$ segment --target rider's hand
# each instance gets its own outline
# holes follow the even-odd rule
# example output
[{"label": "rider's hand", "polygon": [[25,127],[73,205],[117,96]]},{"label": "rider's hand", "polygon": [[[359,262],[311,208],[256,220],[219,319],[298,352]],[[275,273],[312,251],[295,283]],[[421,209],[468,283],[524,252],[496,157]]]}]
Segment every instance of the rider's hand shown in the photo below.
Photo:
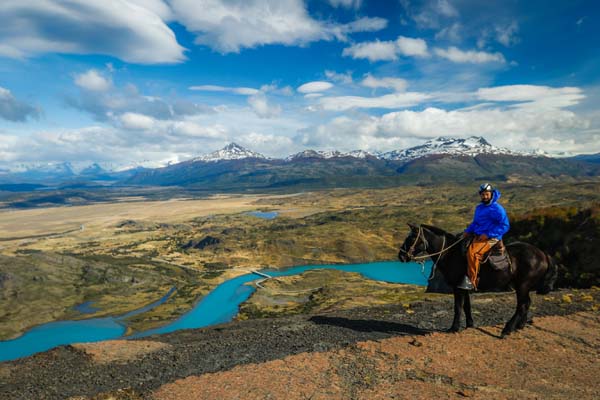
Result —
[{"label": "rider's hand", "polygon": [[489,237],[485,234],[481,234],[479,237],[480,240],[487,240],[488,238]]}]

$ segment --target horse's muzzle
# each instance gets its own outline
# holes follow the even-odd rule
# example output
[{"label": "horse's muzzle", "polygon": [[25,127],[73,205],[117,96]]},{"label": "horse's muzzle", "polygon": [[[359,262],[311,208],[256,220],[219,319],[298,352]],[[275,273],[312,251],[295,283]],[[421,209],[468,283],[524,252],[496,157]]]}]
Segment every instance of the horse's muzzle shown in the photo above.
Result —
[{"label": "horse's muzzle", "polygon": [[401,262],[406,262],[410,261],[411,257],[410,256],[407,252],[402,249],[401,248],[398,254],[398,257]]}]

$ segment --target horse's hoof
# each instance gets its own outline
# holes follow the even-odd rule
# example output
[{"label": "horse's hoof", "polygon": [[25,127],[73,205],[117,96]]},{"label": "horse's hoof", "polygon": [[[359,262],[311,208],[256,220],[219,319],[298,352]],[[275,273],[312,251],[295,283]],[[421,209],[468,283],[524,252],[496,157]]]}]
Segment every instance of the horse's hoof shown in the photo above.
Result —
[{"label": "horse's hoof", "polygon": [[466,324],[466,328],[475,328],[475,324],[472,322]]},{"label": "horse's hoof", "polygon": [[502,331],[501,335],[500,336],[501,339],[503,339],[507,337],[509,335],[510,335],[511,332],[507,331]]},{"label": "horse's hoof", "polygon": [[448,333],[458,333],[460,330],[460,328],[456,327],[452,327],[447,330]]}]

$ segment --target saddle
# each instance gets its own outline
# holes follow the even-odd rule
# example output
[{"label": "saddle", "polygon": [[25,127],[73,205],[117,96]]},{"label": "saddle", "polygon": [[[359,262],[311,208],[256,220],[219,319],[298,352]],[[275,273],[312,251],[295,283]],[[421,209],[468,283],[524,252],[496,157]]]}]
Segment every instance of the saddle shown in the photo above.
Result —
[{"label": "saddle", "polygon": [[510,259],[509,254],[502,240],[500,240],[489,250],[481,264],[488,262],[492,269],[497,270],[503,270],[512,268],[512,264]]},{"label": "saddle", "polygon": [[[481,264],[489,263],[490,267],[495,270],[499,270],[512,269],[512,265],[509,254],[502,240],[500,240],[486,253],[485,253]],[[464,241],[462,247],[463,255],[466,256],[467,250],[471,243],[473,239],[472,238]]]}]

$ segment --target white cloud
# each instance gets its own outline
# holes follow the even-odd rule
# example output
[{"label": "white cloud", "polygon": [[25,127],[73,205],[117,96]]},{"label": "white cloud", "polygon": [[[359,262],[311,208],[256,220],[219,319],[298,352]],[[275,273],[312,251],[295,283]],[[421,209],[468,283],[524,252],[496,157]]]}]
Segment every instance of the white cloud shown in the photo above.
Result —
[{"label": "white cloud", "polygon": [[412,38],[401,36],[399,36],[396,41],[397,48],[399,53],[407,56],[424,57],[429,56],[426,42],[422,39],[416,38]]},{"label": "white cloud", "polygon": [[519,28],[517,22],[513,21],[513,22],[505,26],[496,26],[495,30],[496,32],[496,40],[500,43],[507,47],[516,44],[520,40],[517,35]]},{"label": "white cloud", "polygon": [[405,91],[408,85],[408,83],[405,79],[389,77],[379,78],[373,77],[372,75],[368,74],[361,83],[361,85],[366,87],[373,88],[391,88],[398,92]]},{"label": "white cloud", "polygon": [[377,40],[372,42],[364,42],[355,44],[343,50],[342,55],[345,56],[350,56],[355,59],[367,59],[372,62],[381,61],[392,61],[397,59],[397,50],[396,43],[391,41],[381,41]]},{"label": "white cloud", "polygon": [[328,0],[330,4],[334,7],[342,7],[358,9],[361,5],[362,4],[362,0]]},{"label": "white cloud", "polygon": [[38,118],[40,113],[39,109],[18,100],[14,97],[10,90],[0,87],[0,118],[16,122],[24,122],[29,118]]},{"label": "white cloud", "polygon": [[440,14],[447,17],[455,17],[459,15],[458,11],[457,10],[448,0],[438,0],[434,7],[437,11]]},{"label": "white cloud", "polygon": [[356,108],[387,108],[389,109],[410,107],[421,103],[430,98],[428,94],[413,92],[405,92],[403,93],[395,93],[377,97],[344,96],[332,97],[324,97],[319,100],[319,104],[324,110],[333,111],[344,111]]},{"label": "white cloud", "polygon": [[315,98],[323,97],[323,94],[321,93],[309,93],[305,95],[304,94],[304,98],[308,99]]},{"label": "white cloud", "polygon": [[463,39],[461,33],[464,27],[459,23],[457,22],[443,28],[435,34],[435,39],[438,40],[444,39],[448,40],[452,42],[459,42]]},{"label": "white cloud", "polygon": [[[129,84],[122,88],[113,86],[104,91],[83,90],[76,96],[67,96],[66,101],[69,106],[87,112],[100,121],[121,123],[119,116],[128,113],[146,115],[158,120],[174,119],[192,115],[214,113],[215,109],[202,104],[197,104],[185,99],[176,97],[170,98],[142,95],[135,85]],[[90,81],[95,83],[92,87],[103,86],[94,79],[82,79],[90,88]]]},{"label": "white cloud", "polygon": [[35,1],[31,0],[5,1],[0,3],[0,20],[2,45],[0,47],[0,55],[15,58],[23,58],[50,52],[78,54],[104,54],[116,57],[128,62],[145,64],[164,63],[177,63],[185,60],[184,48],[178,44],[175,35],[160,17],[169,14],[167,6],[160,1],[154,0],[149,3],[129,0],[113,0],[109,2],[92,2],[84,0],[74,0],[67,2],[56,0]]},{"label": "white cloud", "polygon": [[262,118],[272,118],[278,116],[281,112],[281,107],[278,105],[274,106],[269,103],[265,95],[261,93],[248,98],[248,103],[258,116]]},{"label": "white cloud", "polygon": [[421,111],[404,110],[392,112],[379,116],[364,116],[356,118],[345,116],[335,118],[324,124],[301,131],[296,140],[303,145],[315,148],[336,148],[342,150],[361,149],[386,151],[418,145],[431,138],[441,136],[466,137],[474,135],[483,136],[496,146],[507,147],[514,150],[530,150],[538,148],[552,152],[564,151],[579,152],[589,152],[600,151],[600,144],[590,148],[589,143],[598,131],[587,133],[590,127],[589,122],[570,111],[558,109],[551,113],[541,110],[510,109],[506,110],[500,108],[468,111],[450,111],[431,107]]},{"label": "white cloud", "polygon": [[322,81],[312,81],[314,82],[309,82],[304,84],[297,88],[297,91],[301,93],[312,93],[325,91],[330,89],[334,86],[330,82]]},{"label": "white cloud", "polygon": [[91,69],[84,73],[75,76],[75,83],[82,88],[86,90],[102,92],[110,89],[112,85],[111,80],[107,78],[100,74],[97,70]]},{"label": "white cloud", "polygon": [[166,3],[161,0],[126,0],[130,3],[135,4],[140,7],[144,8],[150,11],[158,16],[165,21],[167,21],[173,18],[172,12],[170,8]]},{"label": "white cloud", "polygon": [[348,71],[344,73],[339,73],[334,71],[326,70],[325,75],[328,79],[345,84],[349,84],[353,83],[353,79],[352,74],[350,71]]},{"label": "white cloud", "polygon": [[480,51],[464,51],[459,49],[454,46],[452,46],[447,49],[435,48],[434,53],[441,57],[456,63],[477,63],[475,64],[492,62],[501,63],[505,63],[506,61],[504,57],[501,53],[491,53]]},{"label": "white cloud", "polygon": [[260,91],[256,89],[252,88],[244,87],[227,87],[215,85],[200,85],[198,86],[193,86],[189,87],[190,90],[199,91],[227,92],[243,95],[257,95]]},{"label": "white cloud", "polygon": [[380,18],[363,18],[348,24],[339,24],[315,20],[309,14],[303,0],[230,0],[226,2],[215,0],[171,0],[170,3],[175,19],[196,35],[196,43],[210,47],[222,53],[238,52],[242,49],[272,44],[295,45],[304,45],[311,42],[322,40],[346,39],[345,35],[355,32],[381,30],[387,22]]},{"label": "white cloud", "polygon": [[372,32],[381,30],[386,28],[388,22],[386,19],[374,17],[364,17],[347,24],[341,25],[338,27],[334,27],[331,29],[338,29],[343,34],[347,34],[355,32]]},{"label": "white cloud", "polygon": [[140,130],[147,130],[151,129],[155,126],[156,122],[154,118],[141,114],[128,112],[123,114],[119,118],[122,124],[125,129]]},{"label": "white cloud", "polygon": [[450,20],[460,17],[459,11],[447,0],[437,0],[420,2],[416,2],[416,8],[412,3],[407,0],[401,2],[402,3],[407,13],[417,24],[421,28],[430,28],[437,29],[442,26]]},{"label": "white cloud", "polygon": [[379,61],[393,61],[398,59],[398,55],[417,57],[425,57],[429,56],[427,44],[425,40],[418,38],[412,38],[399,36],[396,41],[381,41],[377,40],[370,42],[364,42],[355,44],[343,50],[342,56],[350,56],[356,59],[367,59],[372,62]]},{"label": "white cloud", "polygon": [[193,121],[183,120],[185,121],[167,121],[163,123],[165,130],[177,136],[197,138],[213,139],[222,140],[226,135],[226,129],[219,125],[205,126]]},{"label": "white cloud", "polygon": [[554,88],[546,86],[530,85],[508,85],[488,88],[480,88],[477,92],[477,97],[482,100],[505,102],[521,102],[523,103],[515,105],[522,108],[526,107],[545,108],[562,108],[575,105],[585,98],[582,89],[575,87],[570,87]]}]

